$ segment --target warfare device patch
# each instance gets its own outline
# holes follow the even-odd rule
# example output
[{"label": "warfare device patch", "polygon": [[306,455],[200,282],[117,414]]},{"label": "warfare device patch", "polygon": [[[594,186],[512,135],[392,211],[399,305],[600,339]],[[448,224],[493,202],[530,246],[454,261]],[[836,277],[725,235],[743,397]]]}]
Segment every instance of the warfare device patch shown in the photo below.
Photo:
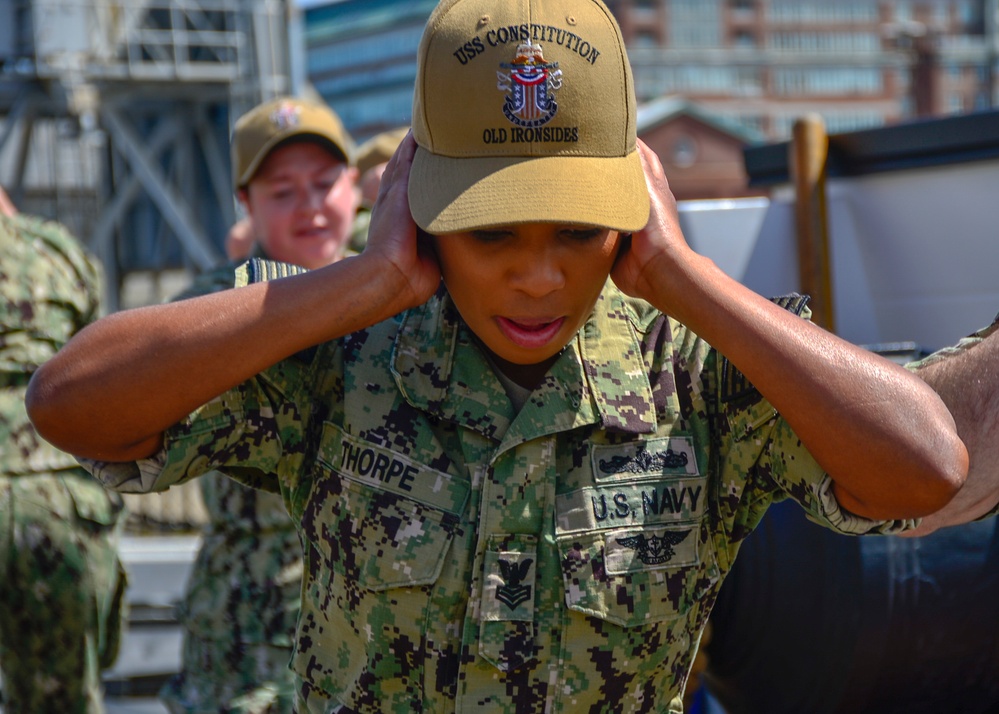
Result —
[{"label": "warfare device patch", "polygon": [[681,436],[670,437],[619,445],[593,446],[591,456],[594,479],[598,481],[610,481],[625,480],[645,476],[676,475],[690,476],[698,474],[693,442],[689,437]]},{"label": "warfare device patch", "polygon": [[636,551],[638,557],[645,565],[654,565],[668,563],[675,554],[674,546],[678,545],[684,541],[691,531],[686,530],[681,532],[671,531],[664,531],[661,536],[654,534],[647,536],[643,533],[623,538],[617,538],[617,543],[625,547]]},{"label": "warfare device patch", "polygon": [[690,538],[693,528],[686,528],[681,530],[662,529],[606,534],[604,538],[604,560],[607,573],[614,575],[649,570],[694,566],[700,562],[696,538]]}]

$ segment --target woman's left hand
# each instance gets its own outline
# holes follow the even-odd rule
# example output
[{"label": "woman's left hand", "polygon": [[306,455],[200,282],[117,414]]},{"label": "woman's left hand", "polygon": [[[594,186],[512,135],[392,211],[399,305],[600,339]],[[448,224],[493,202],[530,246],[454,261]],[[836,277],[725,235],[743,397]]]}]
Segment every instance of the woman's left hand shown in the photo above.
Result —
[{"label": "woman's left hand", "polygon": [[627,294],[657,304],[661,302],[664,280],[681,262],[689,259],[693,254],[684,238],[680,227],[676,201],[671,191],[659,158],[644,142],[638,139],[638,150],[641,157],[650,198],[650,213],[648,222],[644,228],[630,236],[623,236],[619,255],[611,274],[618,287]]}]

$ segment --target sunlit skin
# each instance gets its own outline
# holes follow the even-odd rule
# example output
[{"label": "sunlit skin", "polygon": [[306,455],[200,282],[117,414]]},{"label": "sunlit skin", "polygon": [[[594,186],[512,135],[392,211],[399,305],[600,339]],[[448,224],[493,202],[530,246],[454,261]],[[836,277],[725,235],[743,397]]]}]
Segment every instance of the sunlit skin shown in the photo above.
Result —
[{"label": "sunlit skin", "polygon": [[282,145],[270,152],[247,187],[238,193],[253,227],[254,237],[269,258],[313,269],[325,266],[341,258],[347,247],[358,200],[355,184],[357,172],[320,144],[308,141],[298,141]]},{"label": "sunlit skin", "polygon": [[462,317],[504,373],[523,386],[531,388],[537,385],[559,354],[589,317],[613,266],[619,242],[618,232],[588,226],[534,223],[437,236],[434,241],[442,276],[450,294]]},{"label": "sunlit skin", "polygon": [[253,251],[254,243],[253,226],[248,218],[242,218],[231,227],[226,237],[224,246],[227,257],[231,260],[235,261],[244,260],[250,256]]}]

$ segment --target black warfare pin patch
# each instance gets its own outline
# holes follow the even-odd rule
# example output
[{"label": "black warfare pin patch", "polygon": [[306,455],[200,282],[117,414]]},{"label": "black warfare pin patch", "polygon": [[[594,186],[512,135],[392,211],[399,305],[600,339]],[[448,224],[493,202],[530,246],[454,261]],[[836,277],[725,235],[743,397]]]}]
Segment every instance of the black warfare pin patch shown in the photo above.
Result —
[{"label": "black warfare pin patch", "polygon": [[562,87],[563,77],[557,62],[547,63],[544,58],[541,45],[528,41],[518,45],[513,63],[501,63],[501,67],[509,72],[497,72],[498,81],[497,88],[508,94],[503,108],[504,115],[516,126],[527,128],[534,128],[544,126],[554,117],[558,109],[554,94]]}]

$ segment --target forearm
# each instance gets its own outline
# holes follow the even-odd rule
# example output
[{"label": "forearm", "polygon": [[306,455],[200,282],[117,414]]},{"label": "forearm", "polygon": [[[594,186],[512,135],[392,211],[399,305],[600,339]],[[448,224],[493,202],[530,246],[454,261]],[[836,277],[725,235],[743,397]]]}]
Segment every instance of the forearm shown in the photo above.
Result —
[{"label": "forearm", "polygon": [[698,333],[732,361],[784,417],[815,458],[834,480],[836,494],[843,506],[858,515],[879,518],[915,517],[934,511],[946,503],[961,484],[967,469],[967,454],[955,430],[954,422],[942,401],[927,385],[903,368],[794,316],[724,275],[710,260],[692,254],[660,274],[667,276],[656,285],[654,303]]},{"label": "forearm", "polygon": [[988,337],[964,350],[941,358],[917,369],[916,374],[936,390],[954,417],[959,435],[965,443],[969,454],[969,468],[967,481],[955,497],[942,509],[926,517],[914,534],[923,535],[942,527],[965,523],[978,518],[993,510],[999,501],[999,330],[995,330]]},{"label": "forearm", "polygon": [[172,303],[114,313],[84,329],[34,375],[25,404],[40,434],[55,445],[77,455],[112,461],[130,460],[151,455],[159,448],[163,431],[212,398],[299,350],[343,335],[394,314],[398,307],[387,299],[383,272],[372,262],[358,257],[303,275]]}]

